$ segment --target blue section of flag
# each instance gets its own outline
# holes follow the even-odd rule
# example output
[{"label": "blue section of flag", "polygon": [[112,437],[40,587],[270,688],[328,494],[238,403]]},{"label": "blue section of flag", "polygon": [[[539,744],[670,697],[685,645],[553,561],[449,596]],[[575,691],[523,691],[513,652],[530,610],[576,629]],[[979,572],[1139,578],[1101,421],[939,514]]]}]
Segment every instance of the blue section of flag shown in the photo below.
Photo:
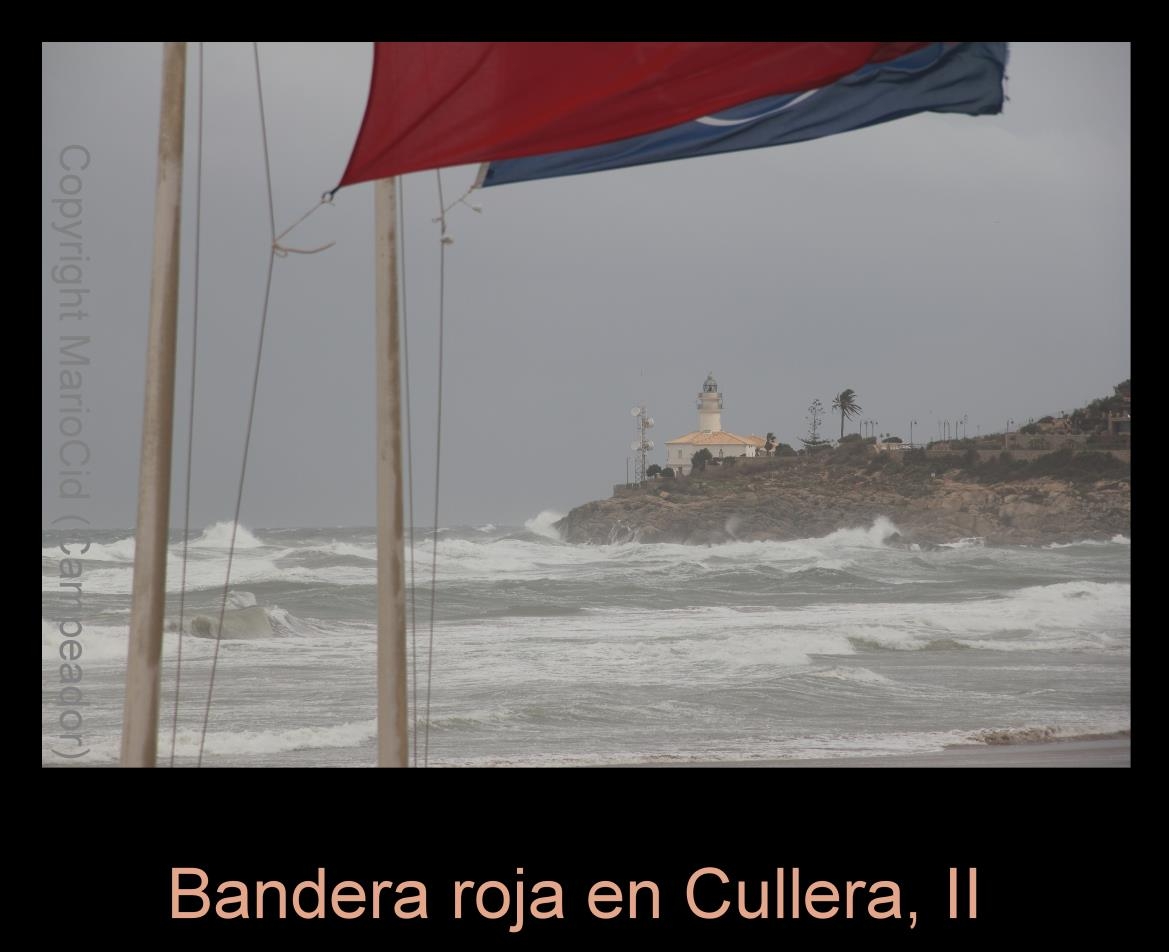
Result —
[{"label": "blue section of flag", "polygon": [[484,187],[797,142],[853,130],[926,111],[979,115],[999,113],[1002,109],[1004,72],[1007,56],[1007,43],[936,43],[885,63],[871,64],[824,88],[756,100],[723,112],[652,133],[588,148],[492,162],[486,167],[481,183]]}]

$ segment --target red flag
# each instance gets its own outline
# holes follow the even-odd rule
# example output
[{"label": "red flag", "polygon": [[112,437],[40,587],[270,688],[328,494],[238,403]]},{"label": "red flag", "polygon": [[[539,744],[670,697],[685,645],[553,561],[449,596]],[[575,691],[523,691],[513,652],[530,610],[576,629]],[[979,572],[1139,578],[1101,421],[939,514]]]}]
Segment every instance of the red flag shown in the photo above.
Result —
[{"label": "red flag", "polygon": [[869,63],[882,62],[927,44],[904,42],[647,43],[625,42],[587,43],[377,43],[365,117],[341,186],[419,170],[581,148],[665,128],[769,95],[810,90],[833,82]]}]

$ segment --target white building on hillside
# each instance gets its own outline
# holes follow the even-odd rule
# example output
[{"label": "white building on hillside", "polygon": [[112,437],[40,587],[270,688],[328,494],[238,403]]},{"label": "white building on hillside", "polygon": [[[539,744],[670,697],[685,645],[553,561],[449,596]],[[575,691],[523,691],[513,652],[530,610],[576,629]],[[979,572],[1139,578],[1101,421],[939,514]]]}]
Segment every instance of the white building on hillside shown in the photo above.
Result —
[{"label": "white building on hillside", "polygon": [[697,408],[699,412],[698,429],[666,443],[667,465],[683,475],[690,473],[692,454],[705,448],[716,458],[739,457],[754,457],[757,451],[765,445],[765,439],[756,435],[742,436],[727,432],[722,429],[721,414],[724,404],[712,372],[707,378],[698,397]]}]

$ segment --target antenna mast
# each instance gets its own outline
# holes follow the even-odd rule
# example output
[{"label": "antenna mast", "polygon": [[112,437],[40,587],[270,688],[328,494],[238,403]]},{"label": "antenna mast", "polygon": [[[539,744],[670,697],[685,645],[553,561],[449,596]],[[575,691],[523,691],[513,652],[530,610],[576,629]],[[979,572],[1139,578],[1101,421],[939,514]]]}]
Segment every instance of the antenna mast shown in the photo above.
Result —
[{"label": "antenna mast", "polygon": [[654,426],[654,419],[648,415],[647,407],[643,404],[631,409],[631,415],[635,417],[637,423],[639,438],[631,444],[631,448],[636,454],[635,476],[637,484],[642,485],[646,480],[646,454],[654,449],[654,442],[647,438],[647,431]]}]

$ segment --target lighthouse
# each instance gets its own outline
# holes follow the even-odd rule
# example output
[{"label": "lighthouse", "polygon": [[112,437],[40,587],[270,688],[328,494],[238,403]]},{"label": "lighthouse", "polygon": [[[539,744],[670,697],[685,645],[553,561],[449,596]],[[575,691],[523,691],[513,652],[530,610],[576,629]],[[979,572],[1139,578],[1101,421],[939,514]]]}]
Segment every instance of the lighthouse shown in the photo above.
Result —
[{"label": "lighthouse", "polygon": [[706,433],[722,432],[721,411],[723,407],[723,395],[719,392],[717,383],[712,372],[707,376],[697,400],[697,407],[699,411],[699,420],[698,431]]},{"label": "lighthouse", "polygon": [[698,413],[698,429],[666,444],[667,464],[677,472],[684,475],[690,472],[693,453],[705,448],[718,460],[741,457],[754,457],[765,444],[765,440],[757,435],[741,436],[723,431],[721,413],[724,405],[723,398],[714,375],[710,373],[703,384],[696,402]]}]

